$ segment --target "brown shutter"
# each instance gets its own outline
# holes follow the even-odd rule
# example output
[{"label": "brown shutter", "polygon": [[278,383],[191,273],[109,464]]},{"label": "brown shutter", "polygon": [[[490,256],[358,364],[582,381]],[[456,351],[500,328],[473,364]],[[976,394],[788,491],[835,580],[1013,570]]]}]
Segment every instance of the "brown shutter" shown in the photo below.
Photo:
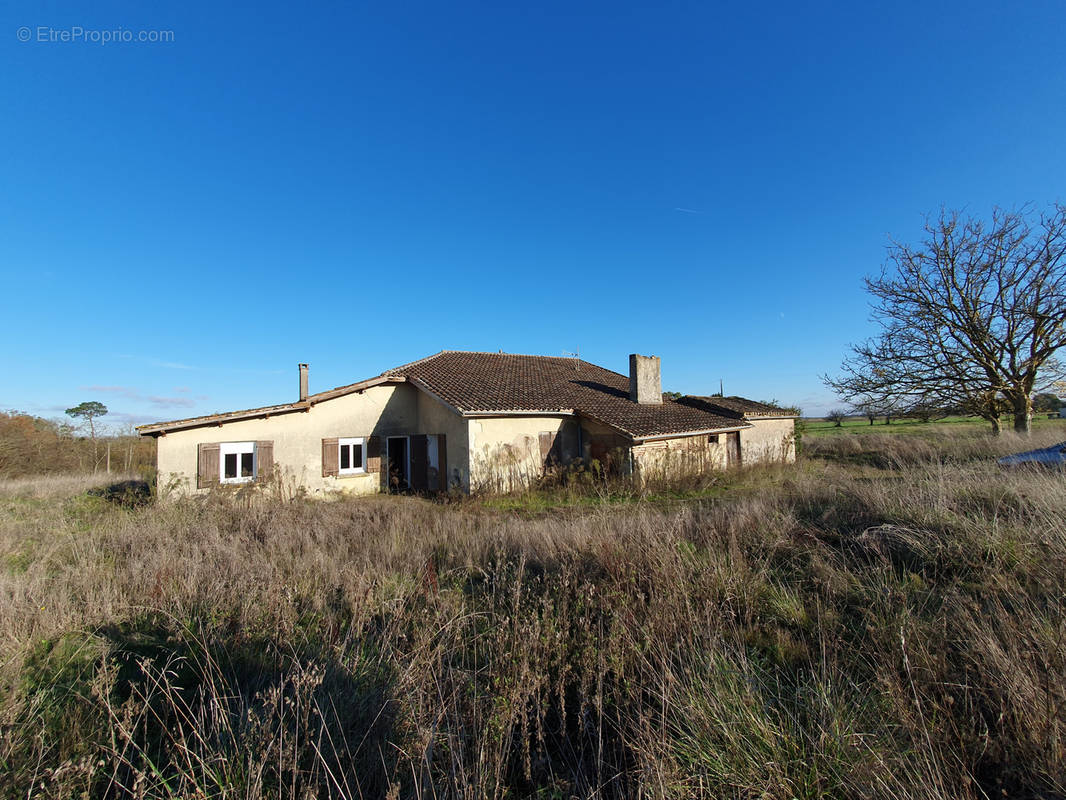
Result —
[{"label": "brown shutter", "polygon": [[219,484],[220,474],[220,444],[198,444],[198,455],[197,488],[207,488]]},{"label": "brown shutter", "polygon": [[739,432],[731,432],[727,434],[726,446],[727,448],[727,466],[737,466],[741,464],[740,436]]},{"label": "brown shutter", "polygon": [[428,435],[411,435],[410,440],[410,469],[411,473],[410,480],[411,487],[414,491],[425,492],[428,488]]},{"label": "brown shutter", "polygon": [[338,474],[339,466],[339,442],[338,438],[328,438],[322,440],[322,477],[335,476]]},{"label": "brown shutter", "polygon": [[368,474],[379,474],[380,480],[380,474],[383,468],[383,461],[381,451],[381,438],[373,435],[366,438],[366,469]]},{"label": "brown shutter", "polygon": [[542,466],[546,468],[550,466],[554,462],[559,460],[555,451],[557,440],[557,432],[540,432],[539,437],[540,453]]},{"label": "brown shutter", "polygon": [[273,445],[273,441],[257,441],[255,454],[256,462],[256,480],[269,480],[272,476],[274,468]]},{"label": "brown shutter", "polygon": [[444,492],[448,491],[449,485],[446,438],[445,434],[438,434],[438,483],[437,490]]}]

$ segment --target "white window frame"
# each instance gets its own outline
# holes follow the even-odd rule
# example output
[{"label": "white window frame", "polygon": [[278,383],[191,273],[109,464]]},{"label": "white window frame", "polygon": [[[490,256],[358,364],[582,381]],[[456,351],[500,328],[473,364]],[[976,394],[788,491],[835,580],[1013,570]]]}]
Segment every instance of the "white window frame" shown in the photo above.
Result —
[{"label": "white window frame", "polygon": [[[235,484],[246,483],[254,481],[257,475],[258,463],[256,444],[253,440],[245,442],[235,442],[219,443],[219,481],[223,484]],[[233,478],[227,478],[225,474],[225,455],[237,455],[237,476]],[[240,476],[241,456],[247,453],[251,453],[253,467],[251,476]]]},{"label": "white window frame", "polygon": [[[338,439],[338,475],[352,475],[365,474],[367,457],[366,446],[366,441],[364,437],[349,437]],[[361,463],[357,466],[352,466],[346,469],[341,468],[341,454],[345,447],[351,447],[354,445],[359,445],[361,449]]]}]

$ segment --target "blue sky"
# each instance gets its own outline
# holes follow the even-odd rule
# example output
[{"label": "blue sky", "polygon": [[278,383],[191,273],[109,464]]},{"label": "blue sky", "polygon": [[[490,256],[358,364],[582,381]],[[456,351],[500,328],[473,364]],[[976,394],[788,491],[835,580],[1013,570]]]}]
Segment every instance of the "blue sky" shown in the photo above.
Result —
[{"label": "blue sky", "polygon": [[[1066,6],[1056,3],[581,4],[397,3],[327,5],[168,3],[13,3],[0,10],[0,145],[1,407],[54,416],[84,399],[106,402],[116,425],[294,400],[298,361],[310,361],[312,392],[350,382],[444,348],[556,354],[579,349],[585,359],[625,373],[630,351],[662,356],[664,389],[702,394],[717,390],[798,404],[813,413],[835,403],[817,378],[871,331],[862,276],[880,269],[888,236],[916,241],[925,214],[945,205],[974,211],[1066,200],[1066,49],[1062,45]],[[143,31],[169,31],[170,42],[89,41]]]}]

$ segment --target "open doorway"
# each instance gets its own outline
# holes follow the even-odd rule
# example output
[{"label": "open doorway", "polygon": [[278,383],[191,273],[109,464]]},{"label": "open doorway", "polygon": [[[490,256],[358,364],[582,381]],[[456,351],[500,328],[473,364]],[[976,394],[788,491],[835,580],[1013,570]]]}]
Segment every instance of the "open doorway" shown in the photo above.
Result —
[{"label": "open doorway", "polygon": [[387,469],[388,491],[393,492],[399,492],[408,490],[410,486],[410,454],[408,437],[404,436],[387,437]]}]

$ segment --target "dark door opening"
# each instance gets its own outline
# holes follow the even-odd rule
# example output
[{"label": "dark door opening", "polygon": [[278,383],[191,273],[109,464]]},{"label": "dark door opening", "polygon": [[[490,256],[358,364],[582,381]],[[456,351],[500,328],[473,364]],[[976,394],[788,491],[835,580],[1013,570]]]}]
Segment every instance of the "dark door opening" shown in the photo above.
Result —
[{"label": "dark door opening", "polygon": [[387,441],[388,481],[388,491],[393,492],[406,491],[410,485],[409,477],[410,473],[408,437],[389,437]]}]

